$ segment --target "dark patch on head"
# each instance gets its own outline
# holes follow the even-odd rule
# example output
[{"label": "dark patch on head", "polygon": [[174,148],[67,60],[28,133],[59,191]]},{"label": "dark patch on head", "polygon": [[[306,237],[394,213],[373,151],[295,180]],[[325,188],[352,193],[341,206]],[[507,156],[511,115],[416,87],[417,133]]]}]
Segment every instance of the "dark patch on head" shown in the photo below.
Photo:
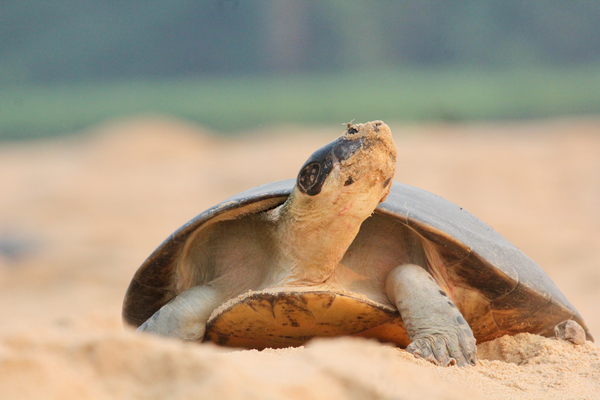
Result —
[{"label": "dark patch on head", "polygon": [[344,186],[348,186],[352,184],[353,182],[354,184],[354,181],[352,177],[350,175],[345,182],[344,185]]},{"label": "dark patch on head", "polygon": [[340,143],[333,148],[333,153],[337,160],[341,161],[345,160],[349,158],[359,149],[363,146],[364,138],[352,140],[345,140]]},{"label": "dark patch on head", "polygon": [[297,182],[299,186],[304,192],[308,192],[317,184],[319,175],[321,168],[320,163],[314,162],[307,165],[300,171]]},{"label": "dark patch on head", "polygon": [[301,192],[311,196],[319,194],[328,176],[332,170],[334,163],[346,160],[356,153],[362,147],[364,142],[364,138],[352,140],[341,138],[338,139],[323,147],[312,154],[302,167],[297,178],[297,187]]},{"label": "dark patch on head", "polygon": [[392,179],[393,178],[389,178],[385,180],[383,184],[383,187],[386,188],[390,183]]},{"label": "dark patch on head", "polygon": [[444,291],[440,289],[439,292],[441,295],[447,297],[447,295]]},{"label": "dark patch on head", "polygon": [[374,128],[375,132],[379,132],[379,126],[383,125],[382,124],[381,122],[378,122],[374,124]]}]

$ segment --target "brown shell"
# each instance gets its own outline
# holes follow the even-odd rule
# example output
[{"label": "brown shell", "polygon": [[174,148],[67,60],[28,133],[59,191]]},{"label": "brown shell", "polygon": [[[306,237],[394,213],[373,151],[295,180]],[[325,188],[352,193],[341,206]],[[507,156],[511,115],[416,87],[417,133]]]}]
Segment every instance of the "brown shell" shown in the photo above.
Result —
[{"label": "brown shell", "polygon": [[[589,341],[592,337],[581,316],[539,266],[490,227],[463,209],[440,197],[420,189],[399,183],[394,183],[386,201],[380,204],[372,216],[364,222],[358,235],[341,262],[347,270],[359,264],[377,265],[373,273],[389,270],[399,264],[394,252],[407,240],[420,240],[424,245],[424,253],[413,255],[427,266],[440,285],[447,290],[471,327],[478,342],[489,340],[503,335],[524,332],[552,336],[554,325],[568,319],[576,320],[584,329]],[[123,306],[123,319],[130,324],[137,327],[178,294],[177,269],[184,247],[193,234],[205,224],[215,219],[230,220],[234,224],[243,217],[272,208],[284,202],[294,186],[295,180],[285,180],[264,185],[239,194],[202,213],[181,227],[159,246],[137,271],[127,291]],[[375,337],[405,345],[406,339],[403,332],[381,328],[391,323],[403,327],[398,314],[388,303],[380,285],[381,277],[373,276],[368,286],[355,285],[354,308],[346,306],[347,313],[362,311],[362,298],[367,298],[366,304],[372,308],[372,321],[387,313],[387,322],[351,329],[341,323],[332,322],[328,325],[339,325],[332,331],[314,331],[315,336],[327,336],[331,333]],[[224,326],[241,320],[231,315],[219,322],[220,313],[209,320],[206,337],[218,343],[228,342],[232,345],[243,345],[243,338],[231,343],[231,331],[215,327],[217,322]],[[238,313],[246,307],[264,303],[266,298],[271,296],[266,309],[274,310],[278,298],[290,298],[290,293],[275,295],[267,293],[255,293],[247,296],[225,311]],[[344,297],[344,293],[322,292],[315,298],[315,289],[293,294],[294,298],[302,298],[303,294],[313,292],[308,302],[298,303],[296,310],[306,309],[307,305]],[[295,345],[309,338],[297,329],[293,335],[283,328],[282,338],[295,336],[284,344]],[[247,347],[265,347],[248,344]]]}]

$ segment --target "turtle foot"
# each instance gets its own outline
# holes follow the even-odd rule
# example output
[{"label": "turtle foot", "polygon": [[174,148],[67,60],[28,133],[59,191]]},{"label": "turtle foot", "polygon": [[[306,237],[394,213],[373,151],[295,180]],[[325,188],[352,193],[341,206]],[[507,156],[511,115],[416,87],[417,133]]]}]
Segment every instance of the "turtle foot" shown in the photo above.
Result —
[{"label": "turtle foot", "polygon": [[137,328],[137,332],[144,332],[156,334],[169,337],[174,337],[186,341],[199,341],[203,338],[206,327],[206,323],[212,311],[225,300],[222,297],[216,289],[206,286],[195,286],[181,293],[176,297],[157,311],[145,322]]},{"label": "turtle foot", "polygon": [[467,322],[447,293],[438,285],[430,274],[422,267],[412,264],[405,264],[397,267],[389,274],[386,283],[386,287],[389,298],[395,303],[401,315],[411,342],[407,348],[407,351],[434,364],[444,366],[452,365],[465,366],[476,364],[476,341]]},{"label": "turtle foot", "polygon": [[453,366],[451,365],[463,366],[476,365],[476,349],[475,340],[467,337],[460,337],[464,335],[430,334],[432,335],[424,335],[414,339],[409,345],[406,350],[418,358],[422,358],[438,366]]},{"label": "turtle foot", "polygon": [[205,324],[196,322],[182,320],[177,312],[166,306],[159,310],[150,318],[136,329],[139,332],[143,332],[155,334],[168,337],[174,337],[184,341],[198,341],[203,338],[205,329]]}]

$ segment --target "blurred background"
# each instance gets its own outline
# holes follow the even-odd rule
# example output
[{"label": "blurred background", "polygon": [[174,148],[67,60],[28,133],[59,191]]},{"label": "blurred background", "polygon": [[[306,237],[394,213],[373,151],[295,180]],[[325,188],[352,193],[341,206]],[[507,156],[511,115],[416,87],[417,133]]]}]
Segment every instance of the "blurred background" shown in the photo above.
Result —
[{"label": "blurred background", "polygon": [[120,310],[123,295],[136,268],[172,231],[203,210],[244,189],[278,179],[293,178],[308,155],[341,133],[343,122],[382,119],[392,127],[399,152],[396,180],[426,189],[455,202],[491,225],[541,265],[600,336],[600,250],[600,10],[598,0],[490,1],[408,0],[404,1],[170,0],[60,0],[0,0],[0,330],[23,324],[72,326],[86,317],[95,318],[88,329],[121,329]]},{"label": "blurred background", "polygon": [[143,1],[20,0],[0,2],[0,139],[15,140],[71,133],[106,119],[133,115],[164,114],[196,122],[222,133],[232,133],[276,123],[329,124],[352,120],[435,121],[458,121],[536,118],[561,115],[588,115],[600,112],[600,2],[593,0],[498,1],[486,0],[446,1],[442,0],[370,1],[344,0],[310,1],[267,0]]}]

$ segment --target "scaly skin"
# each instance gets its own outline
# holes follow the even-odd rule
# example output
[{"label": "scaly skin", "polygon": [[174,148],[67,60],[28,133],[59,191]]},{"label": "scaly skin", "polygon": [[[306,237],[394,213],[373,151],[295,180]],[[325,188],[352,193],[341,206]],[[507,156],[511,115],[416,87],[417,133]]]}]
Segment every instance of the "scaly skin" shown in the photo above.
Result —
[{"label": "scaly skin", "polygon": [[464,366],[476,364],[476,341],[468,324],[447,294],[437,285],[429,273],[419,266],[411,264],[397,266],[388,276],[386,283],[386,290],[390,299],[396,306],[400,312],[411,342],[406,350],[419,358],[425,359],[437,365],[445,366],[452,365]]}]

